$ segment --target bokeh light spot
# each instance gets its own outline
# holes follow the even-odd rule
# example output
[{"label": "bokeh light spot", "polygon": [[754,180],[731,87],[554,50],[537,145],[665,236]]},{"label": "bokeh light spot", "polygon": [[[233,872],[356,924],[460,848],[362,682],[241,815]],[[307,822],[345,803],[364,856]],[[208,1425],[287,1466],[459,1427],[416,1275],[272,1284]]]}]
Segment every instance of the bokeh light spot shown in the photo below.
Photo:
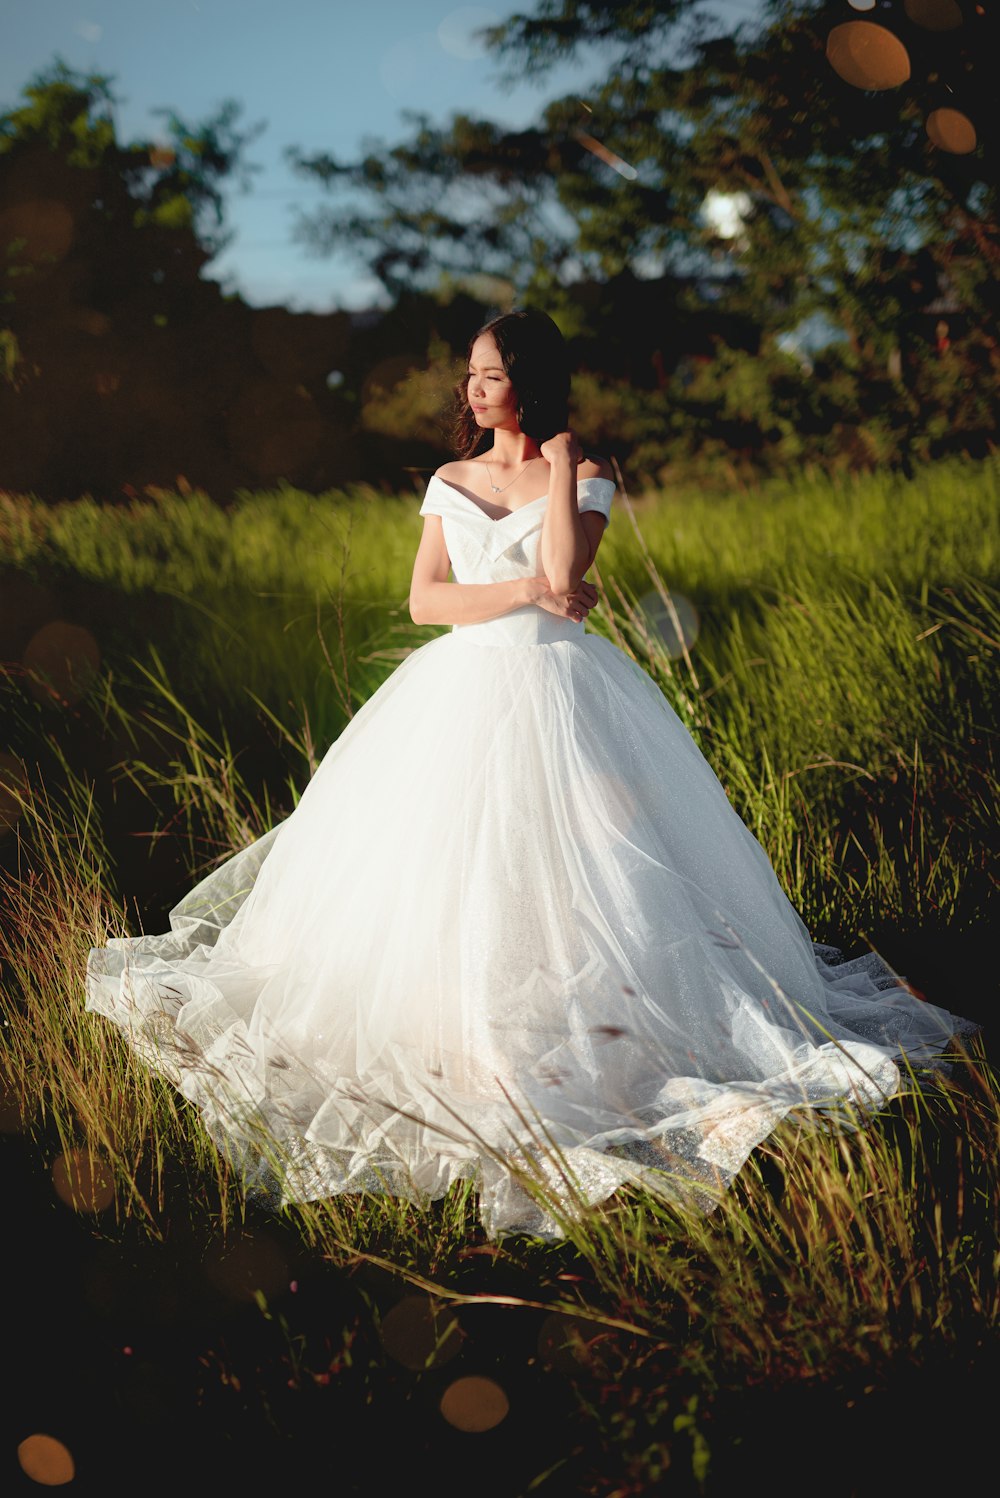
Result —
[{"label": "bokeh light spot", "polygon": [[14,203],[0,211],[0,244],[8,245],[10,241],[23,240],[18,250],[7,252],[19,260],[37,263],[62,260],[68,252],[74,239],[74,221],[72,213],[65,203],[55,199],[37,198]]},{"label": "bokeh light spot", "polygon": [[33,1433],[20,1442],[17,1449],[18,1461],[22,1469],[29,1479],[41,1485],[62,1485],[73,1481],[75,1474],[75,1465],[71,1452],[60,1440],[43,1433]]},{"label": "bokeh light spot", "polygon": [[475,32],[483,28],[500,24],[501,18],[496,12],[478,7],[461,7],[448,14],[438,25],[437,34],[442,48],[451,55],[463,61],[473,61],[487,56],[487,49],[483,41],[475,36]]},{"label": "bokeh light spot", "polygon": [[113,1319],[116,1324],[138,1329],[145,1326],[169,1327],[175,1324],[200,1290],[196,1277],[197,1264],[178,1264],[173,1258],[164,1256],[162,1244],[149,1243],[127,1249],[123,1245],[102,1242],[82,1269],[81,1285],[85,1302],[99,1314]]},{"label": "bokeh light spot", "polygon": [[405,354],[396,354],[380,361],[372,367],[364,377],[361,393],[362,403],[376,402],[388,395],[415,370],[420,370],[421,364],[418,356]]},{"label": "bokeh light spot", "polygon": [[29,674],[28,683],[32,695],[39,701],[70,705],[78,701],[85,695],[98,673],[100,664],[100,650],[92,633],[86,627],[58,619],[45,624],[30,638],[21,661]]},{"label": "bokeh light spot", "polygon": [[26,643],[37,629],[58,614],[58,601],[54,591],[35,582],[22,573],[12,573],[5,576],[0,591],[0,660],[12,662],[21,660]]},{"label": "bokeh light spot", "polygon": [[869,11],[875,9],[878,0],[847,0],[852,9],[862,12]]},{"label": "bokeh light spot", "polygon": [[972,121],[961,111],[948,107],[941,107],[931,112],[926,121],[927,133],[934,146],[953,154],[967,154],[975,150],[977,143],[977,133]]},{"label": "bokeh light spot", "polygon": [[931,31],[939,32],[951,30],[961,26],[963,18],[961,10],[956,0],[904,0],[904,10],[909,19],[917,25]]},{"label": "bokeh light spot", "polygon": [[700,632],[700,619],[695,606],[682,593],[667,591],[665,597],[656,590],[651,590],[638,599],[637,606],[641,621],[648,632],[664,649],[672,659],[677,659],[694,646]]},{"label": "bokeh light spot", "polygon": [[304,387],[287,379],[263,378],[251,381],[233,397],[226,416],[226,435],[233,454],[248,464],[261,479],[287,478],[292,483],[315,457],[323,440],[324,424],[312,397]]},{"label": "bokeh light spot", "polygon": [[109,332],[111,325],[110,316],[93,308],[81,307],[72,311],[67,318],[67,324],[94,337],[100,337],[105,335]]},{"label": "bokeh light spot", "polygon": [[84,1148],[64,1152],[54,1162],[51,1172],[54,1189],[61,1200],[76,1211],[82,1213],[97,1213],[107,1208],[114,1200],[114,1178],[108,1161],[98,1154]]},{"label": "bokeh light spot", "polygon": [[537,1344],[539,1355],[548,1366],[572,1377],[583,1374],[601,1379],[610,1379],[613,1375],[609,1362],[610,1340],[608,1331],[597,1324],[574,1316],[561,1313],[553,1313],[546,1317],[540,1329]]},{"label": "bokeh light spot", "polygon": [[13,1135],[24,1131],[26,1121],[20,1093],[9,1079],[0,1070],[0,1134]]},{"label": "bokeh light spot", "polygon": [[828,35],[826,51],[829,62],[844,81],[863,90],[876,91],[897,87],[907,81],[911,72],[909,55],[904,44],[885,27],[866,21],[848,21],[834,27]]},{"label": "bokeh light spot", "polygon": [[461,1349],[463,1335],[455,1313],[424,1296],[406,1296],[389,1311],[382,1321],[380,1335],[385,1350],[393,1359],[409,1369],[417,1371],[441,1366],[451,1360]]},{"label": "bokeh light spot", "polygon": [[203,1268],[207,1277],[215,1287],[233,1300],[252,1301],[258,1292],[267,1297],[282,1293],[288,1286],[288,1265],[283,1251],[273,1239],[262,1234],[252,1236],[246,1235],[231,1242],[213,1244],[206,1255]]},{"label": "bokeh light spot", "polygon": [[439,1408],[444,1419],[457,1430],[473,1433],[480,1433],[493,1429],[503,1421],[509,1412],[509,1400],[500,1385],[490,1378],[477,1375],[469,1375],[456,1380],[448,1386],[441,1399]]},{"label": "bokeh light spot", "polygon": [[0,752],[0,838],[14,826],[22,813],[22,800],[28,789],[28,779],[22,763],[11,754]]},{"label": "bokeh light spot", "polygon": [[385,91],[398,103],[403,104],[425,94],[427,80],[441,64],[441,45],[436,32],[422,32],[411,36],[403,36],[391,43],[379,61],[378,74]]},{"label": "bokeh light spot", "polygon": [[745,219],[753,206],[749,195],[741,191],[729,193],[711,189],[705,196],[700,209],[700,215],[720,239],[735,239],[743,232]]}]

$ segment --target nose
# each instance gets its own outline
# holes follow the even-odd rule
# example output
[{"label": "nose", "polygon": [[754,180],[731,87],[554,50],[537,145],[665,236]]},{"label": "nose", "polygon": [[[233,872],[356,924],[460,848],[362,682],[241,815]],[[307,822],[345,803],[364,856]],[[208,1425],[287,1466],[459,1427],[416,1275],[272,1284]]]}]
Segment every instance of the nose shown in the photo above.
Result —
[{"label": "nose", "polygon": [[468,386],[468,392],[470,399],[482,400],[484,392],[482,383],[476,376],[470,376]]}]

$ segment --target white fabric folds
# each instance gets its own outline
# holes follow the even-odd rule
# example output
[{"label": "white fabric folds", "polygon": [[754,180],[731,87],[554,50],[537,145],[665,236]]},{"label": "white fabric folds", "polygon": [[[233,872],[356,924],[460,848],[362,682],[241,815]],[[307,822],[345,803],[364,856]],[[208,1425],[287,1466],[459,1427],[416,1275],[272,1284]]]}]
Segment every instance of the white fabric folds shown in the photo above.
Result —
[{"label": "white fabric folds", "polygon": [[[194,1104],[251,1189],[298,1202],[354,1190],[387,1191],[421,1201],[441,1196],[455,1179],[474,1179],[486,1232],[562,1236],[565,1220],[628,1180],[709,1209],[755,1148],[792,1109],[818,1119],[834,1109],[865,1116],[900,1088],[900,1059],[921,1066],[974,1026],[918,998],[871,953],[846,963],[835,949],[815,944],[780,887],[764,851],[734,811],[710,767],[652,679],[611,642],[532,605],[486,623],[458,627],[413,651],[343,730],[286,821],[214,870],[172,910],[169,932],[111,941],[88,955],[86,1006],[107,1016]],[[481,582],[535,573],[546,496],[495,521],[468,497],[435,476],[420,511],[441,516],[456,581]],[[614,485],[600,478],[579,484],[579,506],[609,515]]]}]

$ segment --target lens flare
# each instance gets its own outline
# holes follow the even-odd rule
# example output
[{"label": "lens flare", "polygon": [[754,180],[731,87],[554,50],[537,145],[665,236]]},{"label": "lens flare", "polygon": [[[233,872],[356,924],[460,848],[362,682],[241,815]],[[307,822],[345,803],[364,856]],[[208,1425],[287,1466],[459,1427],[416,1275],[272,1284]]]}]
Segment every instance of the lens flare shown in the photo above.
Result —
[{"label": "lens flare", "polygon": [[589,151],[627,180],[635,180],[638,174],[636,169],[610,150],[593,136],[578,129],[574,134],[576,139]]},{"label": "lens flare", "polygon": [[503,1422],[509,1412],[509,1400],[501,1386],[492,1379],[475,1374],[456,1379],[444,1392],[439,1407],[444,1420],[456,1429],[470,1433],[480,1433],[493,1429]]},{"label": "lens flare", "polygon": [[63,1152],[52,1165],[51,1175],[56,1195],[76,1212],[96,1214],[106,1209],[114,1200],[114,1178],[108,1161],[100,1155],[84,1148]]},{"label": "lens flare", "polygon": [[451,1360],[461,1349],[463,1334],[455,1314],[424,1296],[406,1296],[389,1311],[382,1321],[380,1333],[384,1348],[393,1359],[411,1370],[418,1371],[441,1366]]},{"label": "lens flare", "polygon": [[204,1272],[212,1284],[229,1298],[239,1301],[253,1301],[258,1291],[266,1297],[281,1293],[287,1288],[289,1275],[286,1257],[275,1241],[263,1235],[246,1235],[232,1242],[221,1242],[211,1246],[204,1260]]},{"label": "lens flare", "polygon": [[483,41],[474,34],[481,29],[499,25],[502,19],[496,12],[478,7],[461,7],[448,14],[438,25],[437,34],[441,47],[451,55],[463,61],[475,61],[487,56],[487,49]]},{"label": "lens flare", "polygon": [[28,790],[28,779],[22,763],[12,755],[0,751],[0,839],[8,831],[14,827],[23,810],[22,802]]},{"label": "lens flare", "polygon": [[866,21],[850,21],[835,26],[828,35],[826,53],[833,68],[844,81],[863,90],[876,91],[897,87],[907,81],[911,72],[909,55],[904,44],[885,27]]},{"label": "lens flare", "polygon": [[419,372],[422,366],[418,357],[405,354],[396,354],[380,361],[372,367],[364,377],[362,384],[361,397],[363,406],[372,401],[378,401],[394,391],[399,384],[415,371]]},{"label": "lens flare", "polygon": [[425,95],[427,81],[442,65],[440,40],[436,32],[421,32],[414,35],[400,37],[391,43],[378,62],[378,75],[384,89],[397,103],[405,104]]},{"label": "lens flare", "polygon": [[232,452],[250,465],[261,479],[286,479],[293,483],[315,458],[321,447],[325,433],[324,423],[312,397],[304,387],[287,380],[261,378],[249,381],[231,401],[226,418],[226,436]]},{"label": "lens flare", "polygon": [[610,1379],[613,1375],[608,1354],[610,1347],[610,1335],[606,1329],[580,1318],[560,1313],[553,1313],[545,1318],[540,1329],[537,1344],[539,1356],[549,1366],[572,1377],[585,1375],[603,1380]]},{"label": "lens flare", "polygon": [[0,1071],[0,1134],[13,1135],[23,1132],[26,1126],[26,1120],[20,1094],[7,1077]]},{"label": "lens flare", "polygon": [[700,209],[700,215],[720,239],[736,239],[743,233],[746,218],[753,206],[749,195],[743,192],[725,193],[712,188],[706,195]]},{"label": "lens flare", "polygon": [[977,143],[977,133],[972,121],[961,111],[948,107],[941,107],[931,112],[926,121],[927,134],[933,144],[940,149],[953,154],[967,154],[975,150]]},{"label": "lens flare", "polygon": [[71,1452],[60,1440],[43,1433],[33,1433],[20,1442],[17,1451],[19,1465],[28,1478],[40,1485],[62,1485],[72,1482],[75,1476],[75,1465]]},{"label": "lens flare", "polygon": [[648,632],[665,650],[671,659],[677,659],[689,652],[696,642],[700,631],[700,621],[696,608],[682,593],[667,590],[665,597],[655,590],[650,590],[636,602],[641,621]]},{"label": "lens flare", "polygon": [[956,0],[904,0],[904,9],[908,18],[915,24],[933,32],[941,32],[955,29],[962,25],[963,18],[961,10]]},{"label": "lens flare", "polygon": [[74,704],[84,697],[98,674],[100,663],[100,652],[97,642],[89,629],[57,618],[45,624],[30,639],[21,659],[28,674],[29,689],[37,701],[65,706]]},{"label": "lens flare", "polygon": [[7,253],[15,260],[39,263],[58,261],[64,258],[72,245],[75,232],[74,217],[68,205],[56,199],[39,198],[23,200],[0,209],[0,244],[7,246],[12,240],[24,242]]},{"label": "lens flare", "polygon": [[66,320],[68,325],[95,337],[100,337],[105,335],[110,331],[111,321],[108,315],[92,308],[80,307],[69,313]]}]

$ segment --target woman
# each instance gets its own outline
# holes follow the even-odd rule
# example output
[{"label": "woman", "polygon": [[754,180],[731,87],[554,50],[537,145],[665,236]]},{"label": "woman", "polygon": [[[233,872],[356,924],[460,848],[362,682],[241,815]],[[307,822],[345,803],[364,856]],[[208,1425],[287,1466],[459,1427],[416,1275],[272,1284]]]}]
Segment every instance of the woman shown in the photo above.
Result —
[{"label": "woman", "polygon": [[569,1215],[631,1181],[709,1207],[754,1149],[792,1109],[876,1108],[900,1086],[899,1060],[928,1062],[971,1024],[920,1000],[872,954],[844,963],[836,950],[815,944],[779,886],[764,851],[733,810],[712,770],[652,679],[607,639],[584,630],[596,593],[585,579],[608,521],[615,486],[606,462],[584,457],[567,426],[569,371],[563,338],[544,314],[517,312],[494,319],[473,338],[460,395],[458,457],[429,480],[409,598],[413,621],[453,627],[410,654],[333,743],[289,818],[209,875],[171,911],[169,934],[114,940],[89,954],[87,1006],[106,1014],[199,1108],[218,1143],[237,1158],[248,1183],[298,1201],[359,1189],[436,1199],[457,1179],[474,1178],[486,1231],[561,1235]]}]

